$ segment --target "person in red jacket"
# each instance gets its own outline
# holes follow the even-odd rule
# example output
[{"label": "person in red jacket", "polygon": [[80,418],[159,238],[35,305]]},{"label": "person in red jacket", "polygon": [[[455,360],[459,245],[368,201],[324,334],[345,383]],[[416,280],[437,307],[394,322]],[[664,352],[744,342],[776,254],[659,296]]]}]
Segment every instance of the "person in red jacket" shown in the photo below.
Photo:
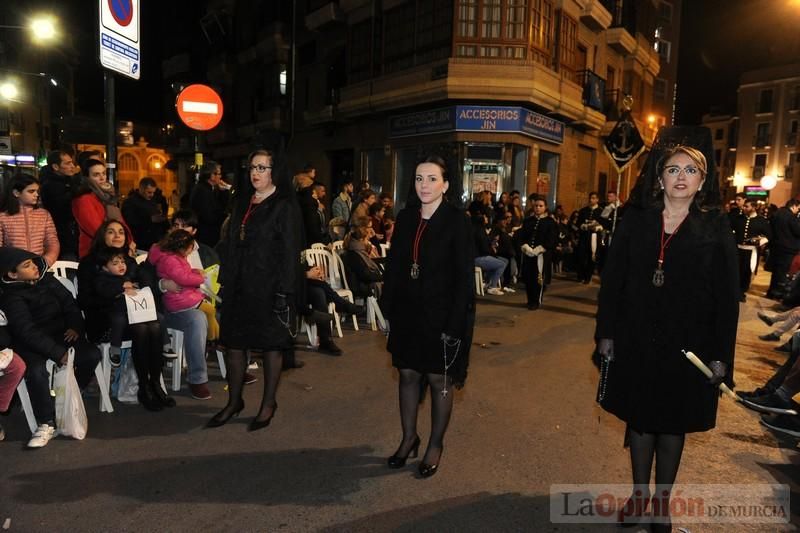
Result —
[{"label": "person in red jacket", "polygon": [[[120,221],[125,227],[128,233],[132,234],[118,206],[118,199],[112,183],[107,180],[105,163],[91,158],[82,168],[83,175],[81,184],[77,194],[72,203],[72,212],[77,222],[80,231],[79,240],[79,258],[85,257],[89,252],[95,234],[104,221],[111,219]],[[135,243],[131,243],[131,247],[135,251]]]}]

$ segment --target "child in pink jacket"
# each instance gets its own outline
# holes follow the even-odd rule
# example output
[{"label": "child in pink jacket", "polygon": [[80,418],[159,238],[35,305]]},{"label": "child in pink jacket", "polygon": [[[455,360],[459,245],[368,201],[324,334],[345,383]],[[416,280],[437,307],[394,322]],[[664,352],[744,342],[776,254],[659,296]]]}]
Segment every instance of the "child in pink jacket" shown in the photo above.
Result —
[{"label": "child in pink jacket", "polygon": [[148,256],[148,261],[155,265],[159,278],[171,280],[183,288],[177,292],[167,292],[163,294],[162,301],[166,310],[170,312],[176,312],[194,308],[198,308],[205,313],[208,321],[208,342],[215,342],[219,336],[219,325],[216,319],[215,308],[200,289],[206,280],[203,271],[199,269],[193,269],[188,261],[188,257],[194,249],[195,243],[193,236],[185,230],[179,229],[166,234],[157,246],[152,247]]}]

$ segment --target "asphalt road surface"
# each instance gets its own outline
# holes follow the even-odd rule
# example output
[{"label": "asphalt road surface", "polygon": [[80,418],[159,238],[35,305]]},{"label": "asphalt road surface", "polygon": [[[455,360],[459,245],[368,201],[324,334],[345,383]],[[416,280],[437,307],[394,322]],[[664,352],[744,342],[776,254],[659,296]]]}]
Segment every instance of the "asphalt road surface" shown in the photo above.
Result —
[{"label": "asphalt road surface", "polygon": [[[590,362],[598,284],[586,286],[556,277],[541,311],[526,311],[522,293],[480,299],[469,378],[466,387],[458,392],[439,472],[426,481],[415,478],[417,459],[398,471],[386,468],[385,461],[400,441],[396,377],[381,332],[345,330],[344,338],[336,340],[346,353],[340,358],[299,351],[307,367],[285,373],[278,395],[279,409],[270,427],[250,434],[245,427],[258,408],[263,380],[246,387],[246,407],[241,418],[219,429],[202,429],[208,418],[224,405],[226,393],[214,362],[210,362],[212,401],[191,400],[185,387],[177,396],[177,408],[153,414],[136,405],[118,404],[114,414],[100,414],[94,397],[87,399],[90,427],[87,439],[80,442],[59,437],[39,451],[23,450],[29,435],[20,411],[0,419],[9,436],[0,446],[0,526],[11,531],[408,531],[420,532],[549,531],[616,531],[614,526],[555,524],[550,521],[550,486],[555,483],[629,483],[628,455],[622,446],[624,424],[595,405],[597,371]],[[783,483],[791,486],[794,524],[800,523],[796,441],[779,439],[757,423],[759,417],[722,398],[716,430],[688,436],[679,481],[683,483]],[[742,308],[735,380],[743,391],[762,383],[785,358],[756,336],[767,330],[754,314],[772,303],[752,294]],[[676,524],[690,531],[789,531],[794,525]],[[426,446],[430,409],[427,401],[420,411],[419,431]],[[764,281],[752,291],[763,295]]]}]

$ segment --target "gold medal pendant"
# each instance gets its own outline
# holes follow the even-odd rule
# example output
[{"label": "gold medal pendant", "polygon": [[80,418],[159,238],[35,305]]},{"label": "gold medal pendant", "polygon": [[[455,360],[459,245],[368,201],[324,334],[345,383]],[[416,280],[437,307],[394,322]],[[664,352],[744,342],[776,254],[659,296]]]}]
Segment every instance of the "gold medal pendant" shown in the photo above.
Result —
[{"label": "gold medal pendant", "polygon": [[410,277],[415,280],[419,278],[420,269],[419,265],[415,262],[414,262],[411,267],[410,273]]},{"label": "gold medal pendant", "polygon": [[664,271],[662,267],[663,261],[659,260],[657,268],[654,271],[652,282],[655,287],[662,287],[664,283]]}]

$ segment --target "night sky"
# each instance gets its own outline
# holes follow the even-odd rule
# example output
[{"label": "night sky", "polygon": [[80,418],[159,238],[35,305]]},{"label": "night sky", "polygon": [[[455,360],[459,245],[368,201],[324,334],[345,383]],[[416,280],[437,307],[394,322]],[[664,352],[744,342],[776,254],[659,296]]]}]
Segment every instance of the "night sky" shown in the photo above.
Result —
[{"label": "night sky", "polygon": [[[677,111],[677,122],[685,124],[698,123],[702,115],[713,109],[734,113],[737,83],[742,71],[769,65],[800,61],[800,0],[684,0],[684,6],[680,47]],[[117,76],[117,118],[158,124],[175,120],[173,113],[163,109],[163,93],[167,90],[161,78],[162,48],[159,37],[174,30],[176,24],[197,28],[197,38],[202,39],[197,18],[197,2],[186,0],[166,0],[167,4],[151,0],[141,0],[143,64],[141,78],[138,82]],[[25,13],[38,9],[50,10],[64,21],[63,29],[72,33],[74,46],[79,54],[80,62],[76,83],[78,113],[101,114],[103,109],[102,74],[97,62],[96,17],[97,2],[93,0],[3,0],[2,24],[13,24],[15,16],[21,20]],[[187,14],[183,19],[173,16],[177,6],[178,13],[184,5]],[[0,42],[9,38],[7,33],[2,33]],[[51,56],[58,60],[58,52],[51,52]]]}]

